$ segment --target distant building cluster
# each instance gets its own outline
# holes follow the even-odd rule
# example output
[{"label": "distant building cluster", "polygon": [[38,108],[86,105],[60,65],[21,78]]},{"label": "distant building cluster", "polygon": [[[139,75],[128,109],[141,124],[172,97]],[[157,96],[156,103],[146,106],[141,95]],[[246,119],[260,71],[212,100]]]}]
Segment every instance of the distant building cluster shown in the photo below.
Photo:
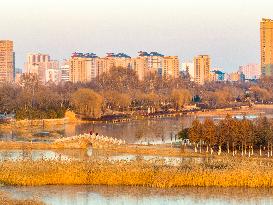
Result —
[{"label": "distant building cluster", "polygon": [[121,67],[134,70],[139,80],[143,81],[145,77],[153,74],[158,75],[163,78],[170,79],[179,78],[179,60],[177,56],[165,56],[156,52],[146,53],[148,52],[139,52],[139,56],[132,58],[126,54],[122,53],[115,54],[113,53],[109,53],[104,57],[99,57],[93,53],[74,53],[71,57],[69,61],[70,69],[70,81],[74,83],[79,82],[87,82],[91,81],[99,76],[104,73],[108,73],[112,67]]},{"label": "distant building cluster", "polygon": [[37,75],[40,82],[46,84],[49,82],[56,83],[69,81],[74,83],[81,82],[89,82],[100,77],[103,73],[109,73],[112,67],[120,67],[134,70],[139,80],[142,81],[147,77],[155,74],[163,79],[176,79],[181,77],[185,77],[191,81],[201,85],[211,81],[233,81],[256,80],[263,76],[273,76],[273,20],[269,19],[263,19],[260,23],[260,44],[261,60],[260,64],[249,64],[240,66],[237,72],[226,73],[220,68],[212,68],[211,63],[211,57],[208,55],[197,55],[193,60],[181,62],[177,56],[168,56],[155,52],[150,52],[140,51],[136,57],[131,57],[124,53],[107,53],[105,57],[100,57],[93,53],[73,53],[69,59],[61,61],[56,60],[52,60],[48,54],[36,53],[32,53],[27,55],[24,67],[24,72],[15,66],[15,53],[13,47],[13,41],[7,40],[0,40],[0,83],[19,82],[22,73]]},{"label": "distant building cluster", "polygon": [[240,66],[239,68],[239,72],[243,74],[244,75],[246,80],[256,80],[260,78],[261,74],[261,69],[259,64],[247,64],[249,65]]},{"label": "distant building cluster", "polygon": [[55,60],[51,60],[49,55],[47,54],[43,54],[37,53],[39,54],[28,54],[26,59],[25,68],[25,73],[37,75],[39,80],[43,83],[45,84],[48,82],[52,82],[57,83],[60,81],[61,73],[59,63],[59,61]]},{"label": "distant building cluster", "polygon": [[223,69],[215,68],[213,69],[211,69],[210,74],[210,81],[225,81],[225,73],[221,70]]}]

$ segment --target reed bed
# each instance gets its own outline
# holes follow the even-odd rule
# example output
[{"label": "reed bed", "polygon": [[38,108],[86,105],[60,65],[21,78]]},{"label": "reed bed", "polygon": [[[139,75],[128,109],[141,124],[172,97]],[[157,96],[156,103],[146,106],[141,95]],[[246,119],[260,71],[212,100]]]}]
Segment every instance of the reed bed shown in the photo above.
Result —
[{"label": "reed bed", "polygon": [[223,157],[224,158],[211,159],[200,164],[189,162],[182,163],[177,166],[168,166],[161,162],[151,162],[142,160],[138,160],[130,162],[122,161],[113,162],[107,161],[34,161],[29,160],[21,161],[6,161],[0,162],[0,183],[7,185],[40,186],[45,185],[116,185],[139,186],[166,188],[187,186],[210,187],[208,186],[225,187],[273,187],[273,161],[269,159],[251,159]]},{"label": "reed bed", "polygon": [[45,205],[44,203],[40,202],[37,200],[20,200],[11,198],[7,193],[3,192],[0,191],[0,204],[3,205]]}]

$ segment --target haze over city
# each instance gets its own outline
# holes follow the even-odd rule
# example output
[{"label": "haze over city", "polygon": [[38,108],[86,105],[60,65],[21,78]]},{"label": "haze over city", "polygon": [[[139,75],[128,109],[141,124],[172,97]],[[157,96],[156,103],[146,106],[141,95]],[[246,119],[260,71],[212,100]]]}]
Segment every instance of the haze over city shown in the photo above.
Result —
[{"label": "haze over city", "polygon": [[0,39],[10,39],[14,41],[14,50],[16,54],[16,67],[23,68],[27,53],[34,52],[49,53],[53,59],[59,59],[69,58],[72,52],[93,52],[103,57],[107,52],[123,52],[133,56],[139,51],[157,51],[164,54],[179,56],[181,62],[188,60],[192,60],[194,56],[201,54],[209,54],[212,59],[212,67],[221,67],[228,72],[237,70],[240,65],[260,62],[259,47],[259,23],[262,17],[272,17],[273,2],[269,0],[254,1],[240,0],[232,2],[225,0],[218,1],[214,0],[202,1],[203,0],[187,1],[171,0],[167,2],[162,0],[155,1],[149,0],[130,1],[120,0],[112,1],[108,0],[94,1],[81,0],[77,1],[65,0],[53,0],[43,1],[27,0],[23,1],[17,0],[11,0],[1,4],[0,23],[1,21]]}]

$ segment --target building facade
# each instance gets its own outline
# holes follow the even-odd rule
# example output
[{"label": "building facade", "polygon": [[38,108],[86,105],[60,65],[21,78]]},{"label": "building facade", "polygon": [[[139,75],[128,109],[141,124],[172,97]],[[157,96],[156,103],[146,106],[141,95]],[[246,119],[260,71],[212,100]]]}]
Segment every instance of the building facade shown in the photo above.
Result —
[{"label": "building facade", "polygon": [[162,78],[167,79],[174,79],[179,77],[179,61],[178,56],[164,56],[163,64],[162,68],[162,72],[160,74]]},{"label": "building facade", "polygon": [[75,56],[71,58],[69,68],[69,75],[70,81],[74,83],[81,82],[88,82],[87,74],[86,63],[86,58],[80,57],[75,57]]},{"label": "building facade", "polygon": [[145,73],[148,69],[148,62],[146,58],[140,57],[135,57],[137,58],[132,58],[131,61],[131,67],[135,72],[138,77],[139,80],[142,81],[143,81],[145,77]]},{"label": "building facade", "polygon": [[247,64],[249,65],[244,65],[239,67],[239,72],[243,73],[245,75],[245,79],[248,80],[255,80],[260,78],[261,72],[261,68],[259,64]]},{"label": "building facade", "polygon": [[216,82],[224,81],[225,79],[225,73],[223,71],[216,69],[211,69],[210,74],[210,81],[218,81]]},{"label": "building facade", "polygon": [[146,77],[157,75],[162,76],[163,68],[164,59],[164,55],[157,52],[151,52],[149,53],[145,51],[140,51],[139,54],[139,58],[145,59],[147,66],[144,70],[145,76]]},{"label": "building facade", "polygon": [[206,82],[209,81],[210,77],[210,73],[211,61],[210,57],[207,55],[200,55],[194,58],[194,81],[199,84],[202,85]]},{"label": "building facade", "polygon": [[107,53],[107,56],[105,58],[106,61],[108,61],[108,69],[110,69],[112,67],[120,67],[130,69],[131,67],[131,57],[128,55],[124,53],[120,53],[116,54],[112,53]]},{"label": "building facade", "polygon": [[15,64],[14,59],[13,45],[13,41],[7,40],[0,40],[0,83],[11,82],[14,80],[14,68]]},{"label": "building facade", "polygon": [[83,83],[93,81],[91,80],[97,77],[99,72],[98,69],[98,56],[95,55],[97,54],[91,53],[85,53],[87,54],[79,53],[73,53],[69,62],[69,77],[70,81],[74,83],[81,82]]},{"label": "building facade", "polygon": [[44,83],[48,82],[46,80],[46,71],[49,67],[49,69],[56,63],[50,63],[50,56],[47,54],[36,53],[34,54],[28,54],[26,58],[25,67],[25,73],[31,74],[35,74],[37,75],[40,82]]},{"label": "building facade", "polygon": [[101,58],[92,53],[74,53],[71,57],[69,63],[69,77],[70,81],[74,83],[79,82],[88,82],[100,77],[104,73],[109,73],[112,67],[121,67],[127,69],[133,69],[141,82],[144,78],[152,74],[157,74],[164,78],[179,78],[179,60],[177,56],[168,56],[164,57],[164,55],[154,52],[149,53],[145,52],[139,52],[139,56],[132,58],[126,54],[122,53],[107,53],[107,56]]},{"label": "building facade", "polygon": [[60,81],[61,77],[61,73],[59,69],[47,69],[46,72],[46,83],[50,82],[53,83],[58,84]]},{"label": "building facade", "polygon": [[36,54],[28,54],[26,58],[25,67],[25,72],[28,73],[34,73],[39,74],[39,72],[41,72],[43,68],[44,67],[40,65],[43,63],[46,63],[50,61],[50,56],[48,54],[44,54],[38,53]]},{"label": "building facade", "polygon": [[232,72],[225,75],[225,81],[229,81],[233,82],[244,81],[245,79],[245,77],[243,73],[239,72]]},{"label": "building facade", "polygon": [[70,69],[69,64],[65,64],[67,65],[62,65],[60,66],[61,74],[61,81],[66,82],[70,81],[69,72],[69,67]]},{"label": "building facade", "polygon": [[260,23],[260,39],[261,59],[261,70],[262,76],[273,76],[273,20],[269,19],[262,19],[262,20]]}]

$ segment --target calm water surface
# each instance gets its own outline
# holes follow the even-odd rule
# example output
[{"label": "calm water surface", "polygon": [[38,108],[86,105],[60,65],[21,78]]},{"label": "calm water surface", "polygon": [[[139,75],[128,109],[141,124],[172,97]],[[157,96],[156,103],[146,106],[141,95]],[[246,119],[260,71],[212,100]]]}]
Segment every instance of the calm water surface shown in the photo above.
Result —
[{"label": "calm water surface", "polygon": [[[142,120],[123,123],[111,124],[113,123],[98,123],[100,124],[85,123],[76,125],[74,124],[69,124],[65,125],[64,132],[64,136],[71,136],[85,133],[89,133],[90,130],[106,136],[115,137],[115,138],[124,140],[128,143],[144,143],[142,144],[150,143],[152,144],[169,143],[175,140],[178,132],[183,128],[189,127],[196,116],[183,116],[182,117],[159,119],[148,119]],[[258,117],[258,115],[247,115],[247,119],[254,119]],[[216,121],[223,118],[219,116],[215,116],[212,118]],[[202,121],[206,118],[204,117],[197,117]],[[242,119],[243,115],[238,115],[237,118]],[[270,112],[266,112],[269,117],[271,116]]]},{"label": "calm water surface", "polygon": [[48,205],[118,205],[122,204],[127,205],[179,205],[199,204],[206,205],[230,205],[228,204],[237,205],[255,205],[259,204],[264,205],[268,205],[273,204],[273,189],[261,189],[239,188],[187,188],[165,189],[161,189],[138,187],[118,187],[96,186],[44,186],[42,187],[1,187],[0,189],[10,193],[17,198],[37,198],[43,201]]},{"label": "calm water surface", "polygon": [[[91,123],[67,124],[59,126],[54,126],[44,129],[42,128],[38,129],[30,127],[27,134],[34,134],[38,132],[44,131],[48,131],[55,134],[51,139],[46,138],[32,138],[33,141],[42,141],[43,139],[48,140],[52,140],[57,137],[64,137],[77,135],[87,133],[91,130],[98,133],[102,135],[124,140],[128,143],[141,143],[145,144],[149,143],[154,144],[164,143],[168,143],[175,140],[177,134],[182,128],[189,127],[195,118],[195,116],[188,115],[180,117],[172,118],[154,119],[134,120],[130,122],[116,123],[97,123],[95,124]],[[9,130],[11,131],[0,132],[0,140],[5,141],[21,141],[30,140],[29,138],[25,138],[25,134],[23,134],[16,130]],[[273,117],[273,109],[268,110],[260,110],[259,112],[265,113],[269,118]],[[225,116],[211,116],[216,121],[221,119]],[[258,113],[257,115],[246,115],[250,119],[254,119],[258,117]],[[243,115],[237,115],[235,118],[242,119]],[[201,116],[197,117],[202,121],[206,118]]]}]

